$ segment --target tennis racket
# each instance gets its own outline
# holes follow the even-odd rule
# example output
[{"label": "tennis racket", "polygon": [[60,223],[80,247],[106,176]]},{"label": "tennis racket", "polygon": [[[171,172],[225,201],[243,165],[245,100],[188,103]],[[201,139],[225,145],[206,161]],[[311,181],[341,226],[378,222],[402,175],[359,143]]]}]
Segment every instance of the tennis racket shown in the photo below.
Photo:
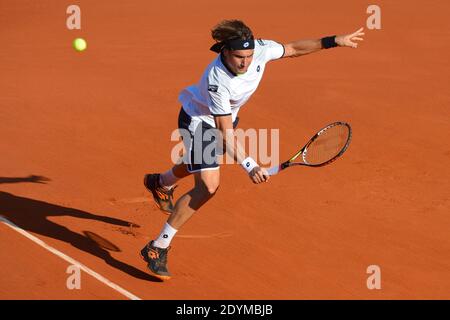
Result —
[{"label": "tennis racket", "polygon": [[270,175],[274,175],[287,168],[299,165],[313,167],[320,167],[332,163],[346,151],[350,143],[352,135],[351,127],[348,123],[342,122],[337,122],[330,124],[318,131],[308,142],[304,147],[288,160],[267,170]]}]

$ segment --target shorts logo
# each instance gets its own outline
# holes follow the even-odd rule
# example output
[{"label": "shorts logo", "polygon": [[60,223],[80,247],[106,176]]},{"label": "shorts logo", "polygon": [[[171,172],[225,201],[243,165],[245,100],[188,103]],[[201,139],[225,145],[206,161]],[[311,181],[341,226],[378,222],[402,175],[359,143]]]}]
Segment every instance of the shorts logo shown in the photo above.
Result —
[{"label": "shorts logo", "polygon": [[263,46],[267,44],[261,39],[257,39],[258,43],[262,46]]},{"label": "shorts logo", "polygon": [[165,233],[163,236],[164,239],[167,239],[168,237],[167,233],[166,235]]},{"label": "shorts logo", "polygon": [[246,164],[247,169],[249,166],[250,168],[250,163],[248,161]]},{"label": "shorts logo", "polygon": [[260,66],[258,64],[257,68],[257,72],[260,72]]},{"label": "shorts logo", "polygon": [[209,85],[208,87],[208,91],[213,92],[217,92],[218,90],[218,85]]},{"label": "shorts logo", "polygon": [[247,48],[249,46],[249,42],[245,42],[243,45],[244,48]]}]

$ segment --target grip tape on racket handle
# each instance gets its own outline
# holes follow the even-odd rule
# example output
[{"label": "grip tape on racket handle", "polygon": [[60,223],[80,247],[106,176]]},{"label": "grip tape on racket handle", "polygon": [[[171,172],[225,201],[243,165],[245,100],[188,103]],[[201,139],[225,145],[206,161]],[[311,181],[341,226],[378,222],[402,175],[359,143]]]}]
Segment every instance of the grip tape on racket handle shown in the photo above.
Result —
[{"label": "grip tape on racket handle", "polygon": [[277,174],[281,169],[280,170],[280,166],[274,166],[267,170],[268,174],[272,176],[273,175]]},{"label": "grip tape on racket handle", "polygon": [[254,168],[258,166],[258,165],[254,159],[250,157],[245,158],[241,164],[241,166],[247,171],[248,175]]}]

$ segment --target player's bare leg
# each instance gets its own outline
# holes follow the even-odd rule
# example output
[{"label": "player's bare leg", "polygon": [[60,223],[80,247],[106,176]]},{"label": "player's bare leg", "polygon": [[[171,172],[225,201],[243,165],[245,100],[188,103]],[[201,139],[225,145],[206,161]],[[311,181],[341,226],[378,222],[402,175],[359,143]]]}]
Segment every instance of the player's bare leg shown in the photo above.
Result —
[{"label": "player's bare leg", "polygon": [[171,276],[167,268],[167,255],[170,243],[176,233],[192,216],[198,209],[214,196],[219,186],[220,174],[219,170],[212,170],[202,171],[194,173],[195,180],[195,184],[194,188],[182,196],[176,203],[173,212],[168,219],[163,228],[159,236],[156,240],[149,242],[141,251],[141,255],[148,265],[149,270],[156,276],[164,280],[170,279]]},{"label": "player's bare leg", "polygon": [[173,173],[177,178],[181,179],[192,174],[192,173],[188,171],[187,166],[186,164],[182,163],[181,164],[177,164],[171,168]]},{"label": "player's bare leg", "polygon": [[220,172],[218,168],[217,170],[208,170],[195,173],[194,172],[195,184],[194,188],[184,195],[176,202],[174,210],[167,222],[175,229],[179,230],[181,227],[192,215],[196,211],[206,202],[213,197],[219,186],[220,180]]}]

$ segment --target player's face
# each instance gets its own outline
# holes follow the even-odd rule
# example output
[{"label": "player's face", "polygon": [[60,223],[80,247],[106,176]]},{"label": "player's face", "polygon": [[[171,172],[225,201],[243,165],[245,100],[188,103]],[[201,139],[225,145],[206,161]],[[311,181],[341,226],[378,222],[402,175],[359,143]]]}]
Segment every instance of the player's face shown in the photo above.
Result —
[{"label": "player's face", "polygon": [[239,74],[244,74],[248,69],[253,59],[254,49],[250,49],[248,50],[236,50],[232,51],[228,50],[224,50],[224,57],[226,62],[228,66],[234,73]]}]

